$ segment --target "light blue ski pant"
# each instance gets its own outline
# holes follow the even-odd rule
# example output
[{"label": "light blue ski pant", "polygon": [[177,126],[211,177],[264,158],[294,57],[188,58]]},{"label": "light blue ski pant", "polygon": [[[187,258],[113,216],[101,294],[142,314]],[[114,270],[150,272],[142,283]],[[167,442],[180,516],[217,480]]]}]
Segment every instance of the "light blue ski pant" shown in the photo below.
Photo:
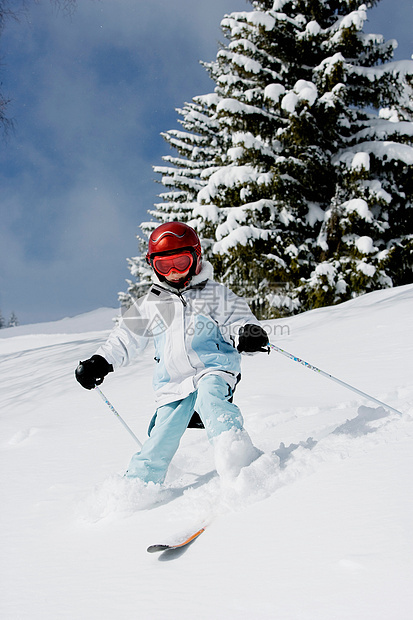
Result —
[{"label": "light blue ski pant", "polygon": [[132,457],[127,471],[125,475],[130,478],[138,478],[146,482],[163,483],[170,463],[179,446],[180,440],[187,427],[194,411],[197,411],[204,424],[209,441],[226,431],[243,429],[243,419],[239,408],[230,401],[232,394],[231,388],[220,375],[212,374],[207,374],[200,381],[197,390],[183,399],[172,402],[157,408],[155,424],[141,450]]}]

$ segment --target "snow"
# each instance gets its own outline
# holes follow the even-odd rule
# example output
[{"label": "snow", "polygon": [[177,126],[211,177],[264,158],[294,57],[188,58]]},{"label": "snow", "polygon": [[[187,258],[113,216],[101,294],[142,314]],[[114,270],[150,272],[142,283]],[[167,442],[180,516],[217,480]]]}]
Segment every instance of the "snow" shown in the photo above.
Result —
[{"label": "snow", "polygon": [[398,60],[400,61],[389,62],[379,65],[371,67],[355,66],[346,63],[346,67],[350,69],[354,72],[360,75],[367,75],[371,81],[378,79],[386,73],[391,74],[398,79],[405,78],[413,74],[413,60]]},{"label": "snow", "polygon": [[217,105],[220,100],[220,96],[215,93],[208,93],[208,94],[196,96],[194,99],[198,102],[208,107],[212,107],[215,105]]},{"label": "snow", "polygon": [[332,72],[336,70],[336,65],[345,63],[345,60],[343,56],[339,51],[332,56],[325,59],[316,67],[314,69],[315,73],[319,72],[328,75],[332,73]]},{"label": "snow", "polygon": [[245,104],[235,99],[230,98],[226,98],[221,100],[217,107],[217,112],[223,112],[221,111],[229,112],[234,114],[243,113],[248,114],[252,114],[257,111],[256,107]]},{"label": "snow", "polygon": [[[217,236],[227,234],[213,245],[213,253],[224,254],[228,252],[228,250],[238,245],[246,245],[250,244],[252,239],[262,239],[267,240],[270,233],[268,230],[261,229],[251,225],[242,225],[235,227],[231,230],[233,220],[231,218],[228,223],[224,223],[217,228]],[[243,211],[241,210],[237,213],[240,217]]]},{"label": "snow", "polygon": [[374,266],[363,261],[361,261],[357,263],[357,271],[359,271],[366,275],[368,277],[373,277],[376,271],[376,269]]},{"label": "snow", "polygon": [[332,159],[337,163],[344,163],[351,168],[355,153],[363,152],[372,154],[381,159],[387,158],[390,161],[400,161],[409,166],[413,165],[413,148],[407,144],[399,143],[392,141],[379,141],[373,142],[363,142],[352,147],[352,150],[347,150]]},{"label": "snow", "polygon": [[[272,177],[271,173],[262,173],[255,170],[252,166],[246,165],[242,166],[225,166],[219,169],[211,175],[208,180],[208,184],[198,192],[197,199],[199,204],[212,202],[214,198],[217,194],[220,186],[232,187],[241,186],[251,181],[259,183],[269,183]],[[207,170],[205,176],[209,173]]]},{"label": "snow", "polygon": [[234,38],[236,34],[238,34],[241,23],[246,22],[258,28],[260,27],[267,31],[273,30],[276,22],[275,18],[268,14],[261,11],[250,11],[248,12],[234,12],[230,15],[221,21],[221,26],[229,28],[232,30],[231,38]]},{"label": "snow", "polygon": [[353,29],[353,28],[357,31],[361,31],[367,18],[367,12],[366,14],[367,7],[363,3],[357,10],[350,13],[344,16],[339,18],[332,28],[332,30],[342,30]]},{"label": "snow", "polygon": [[[97,394],[81,389],[72,376],[78,360],[91,356],[107,335],[117,310],[105,309],[52,324],[26,326],[0,331],[1,459],[1,582],[0,617],[7,619],[54,620],[205,619],[360,620],[410,620],[413,601],[412,587],[413,445],[412,326],[413,284],[368,294],[338,306],[319,309],[287,319],[264,322],[275,344],[400,410],[402,415],[390,412],[277,353],[246,356],[243,360],[243,377],[235,396],[253,441],[265,454],[231,483],[219,485],[211,449],[202,430],[186,431],[163,490],[121,478],[136,445]],[[108,376],[101,388],[141,441],[153,412],[151,381],[153,352],[149,349],[137,363]],[[146,554],[147,546],[206,522],[206,531],[185,551],[160,555]]]},{"label": "snow", "polygon": [[[231,207],[223,209],[222,210],[226,217],[225,221],[217,226],[216,233],[216,237],[219,241],[227,235],[234,233],[236,236],[239,225],[246,222],[248,218],[248,214],[254,211],[262,212],[266,208],[271,212],[273,209],[273,201],[266,199],[262,199],[257,201],[248,203],[235,207]],[[239,238],[242,237],[244,245],[249,242],[248,238],[243,232]],[[194,212],[202,215],[204,207],[201,207]]]},{"label": "snow", "polygon": [[369,171],[370,169],[370,157],[368,153],[360,152],[355,154],[352,161],[351,168],[354,170],[363,170]]},{"label": "snow", "polygon": [[377,252],[377,248],[375,247],[374,246],[372,238],[368,236],[360,236],[355,242],[355,244],[357,248],[361,253],[365,254],[369,254],[375,252]]},{"label": "snow", "polygon": [[275,84],[270,84],[265,87],[264,92],[264,97],[265,99],[269,99],[277,103],[282,95],[285,93],[285,88],[282,84],[274,83]]},{"label": "snow", "polygon": [[273,8],[272,9],[274,12],[281,11],[283,8],[286,3],[287,5],[288,0],[274,0]]},{"label": "snow", "polygon": [[310,36],[315,36],[319,34],[321,30],[321,28],[317,21],[313,20],[306,24],[305,32]]},{"label": "snow", "polygon": [[325,212],[320,206],[315,203],[308,203],[308,209],[307,220],[310,225],[310,226],[314,226],[316,222],[321,221],[323,221],[325,217]]},{"label": "snow", "polygon": [[311,277],[317,279],[321,276],[326,276],[327,279],[330,285],[334,285],[334,281],[337,271],[336,266],[327,262],[323,262],[318,264],[313,272],[312,271]]},{"label": "snow", "polygon": [[388,204],[390,204],[392,200],[392,196],[388,192],[383,189],[380,181],[376,179],[371,181],[364,180],[363,183],[364,187],[368,188],[370,195],[375,197],[377,201],[378,200],[386,202]]},{"label": "snow", "polygon": [[342,91],[345,91],[345,87],[343,83],[339,83],[334,86],[332,90],[325,93],[320,97],[319,101],[325,105],[325,107],[334,107],[339,99]]},{"label": "snow", "polygon": [[[262,70],[262,64],[242,54],[236,54],[231,54],[231,59],[234,65],[241,67],[247,72],[250,73],[259,74]],[[218,53],[217,57],[224,56],[228,56],[228,52],[224,50]]]},{"label": "snow", "polygon": [[300,79],[296,83],[293,90],[287,93],[283,98],[281,102],[281,107],[291,114],[294,113],[296,107],[299,102],[306,101],[310,107],[314,104],[317,98],[317,89],[314,83],[312,82]]},{"label": "snow", "polygon": [[237,145],[232,149],[228,149],[228,153],[235,151],[241,146],[244,153],[244,149],[253,149],[258,151],[268,156],[274,157],[274,150],[268,147],[264,141],[259,136],[255,136],[249,132],[235,132],[232,136],[232,141],[234,145]]},{"label": "snow", "polygon": [[367,203],[364,199],[356,198],[343,203],[343,207],[346,213],[356,212],[360,217],[368,222],[372,222],[374,218],[373,219],[373,215],[369,209]]},{"label": "snow", "polygon": [[218,223],[220,215],[220,211],[218,207],[213,204],[204,205],[200,206],[197,202],[192,210],[192,214],[194,218],[198,217],[202,217],[204,220],[208,220],[214,223]]},{"label": "snow", "polygon": [[[354,135],[359,140],[367,138],[373,138],[377,140],[385,140],[389,134],[392,135],[398,134],[400,136],[413,137],[413,123],[404,121],[396,121],[389,119],[384,120],[381,118],[371,122],[368,126]],[[383,115],[385,109],[380,109],[379,116]]]},{"label": "snow", "polygon": [[87,332],[92,331],[100,331],[111,328],[114,319],[121,314],[121,311],[113,308],[100,308],[102,309],[92,311],[73,317],[66,317],[60,320],[35,324],[20,325],[14,328],[0,330],[0,344],[2,339],[19,336],[53,334],[70,334]]},{"label": "snow", "polygon": [[299,101],[299,99],[298,95],[293,92],[288,92],[283,98],[281,102],[281,108],[283,109],[290,114],[293,114],[297,105]]}]

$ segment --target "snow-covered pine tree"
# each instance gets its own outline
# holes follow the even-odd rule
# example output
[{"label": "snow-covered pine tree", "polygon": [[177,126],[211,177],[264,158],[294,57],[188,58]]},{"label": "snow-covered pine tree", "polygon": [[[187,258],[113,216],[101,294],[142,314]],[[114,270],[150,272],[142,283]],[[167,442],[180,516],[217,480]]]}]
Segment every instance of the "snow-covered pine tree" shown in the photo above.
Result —
[{"label": "snow-covered pine tree", "polygon": [[317,265],[300,290],[306,308],[330,304],[376,289],[410,282],[413,264],[412,188],[413,156],[413,106],[412,87],[413,61],[390,62],[396,42],[392,41],[386,44],[381,36],[365,34],[362,29],[366,18],[366,5],[361,5],[335,23],[332,36],[324,45],[329,54],[314,70],[314,81],[324,98],[335,92],[343,111],[337,118],[339,137],[337,147],[331,158],[335,172],[335,192],[325,213],[317,244],[321,251],[316,254]]},{"label": "snow-covered pine tree", "polygon": [[[150,214],[160,221],[182,219],[197,228],[217,276],[236,292],[247,297],[259,316],[277,316],[340,301],[376,288],[400,284],[410,278],[412,262],[411,211],[413,153],[412,90],[413,61],[390,62],[395,43],[363,32],[367,11],[377,1],[343,0],[259,0],[252,2],[253,10],[233,13],[222,20],[222,29],[229,42],[221,47],[214,62],[204,64],[217,85],[213,94],[195,98],[181,110],[183,131],[167,131],[165,138],[178,152],[178,157],[165,157],[168,167],[156,168],[169,191],[161,195],[163,200]],[[156,223],[141,225],[147,235]]]},{"label": "snow-covered pine tree", "polygon": [[13,310],[9,319],[7,327],[16,327],[20,324],[16,315]]}]

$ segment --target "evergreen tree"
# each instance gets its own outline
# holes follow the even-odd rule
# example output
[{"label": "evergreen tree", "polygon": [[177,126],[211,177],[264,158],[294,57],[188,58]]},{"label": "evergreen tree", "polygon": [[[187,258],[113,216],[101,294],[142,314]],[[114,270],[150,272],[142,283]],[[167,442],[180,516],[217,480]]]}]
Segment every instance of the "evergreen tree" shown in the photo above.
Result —
[{"label": "evergreen tree", "polygon": [[1,309],[0,311],[0,329],[4,328],[6,325],[5,319],[4,318],[1,312]]},{"label": "evergreen tree", "polygon": [[[166,131],[165,139],[178,153],[178,157],[164,157],[168,166],[156,168],[169,191],[161,195],[162,201],[150,214],[160,222],[181,218],[195,227],[202,238],[205,253],[213,263],[216,275],[236,292],[247,297],[259,316],[278,316],[344,300],[367,291],[411,281],[413,244],[412,238],[413,100],[413,61],[391,62],[395,43],[363,32],[367,11],[377,1],[343,0],[256,0],[251,11],[237,12],[225,17],[221,25],[229,43],[221,47],[214,62],[204,64],[216,86],[214,94],[198,97],[179,111],[184,131]],[[142,224],[142,230],[148,235],[157,223]],[[141,280],[141,266],[135,258],[134,273]]]},{"label": "evergreen tree", "polygon": [[7,327],[15,327],[19,325],[19,322],[17,317],[14,312],[12,312]]}]

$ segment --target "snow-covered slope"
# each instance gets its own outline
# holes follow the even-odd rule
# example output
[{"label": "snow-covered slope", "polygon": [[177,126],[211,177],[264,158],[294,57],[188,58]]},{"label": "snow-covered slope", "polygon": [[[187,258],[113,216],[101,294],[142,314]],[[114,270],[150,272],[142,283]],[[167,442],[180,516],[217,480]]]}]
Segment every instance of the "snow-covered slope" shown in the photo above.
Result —
[{"label": "snow-covered slope", "polygon": [[[91,356],[110,330],[116,311],[105,309],[53,324],[28,326],[0,331],[1,442],[0,446],[1,498],[0,617],[5,619],[56,620],[202,619],[363,620],[411,620],[413,605],[412,521],[413,427],[412,343],[413,285],[373,293],[336,307],[317,310],[287,320],[269,322],[273,343],[400,410],[404,415],[392,414],[275,352],[244,358],[242,381],[236,392],[236,401],[243,411],[245,424],[258,448],[281,459],[277,467],[268,455],[242,473],[234,486],[221,488],[214,471],[213,453],[202,431],[187,430],[172,466],[164,489],[145,489],[121,476],[137,446],[96,393],[82,390],[72,376],[78,360]],[[153,353],[149,349],[139,362],[108,377],[101,388],[142,441],[153,410],[151,379]],[[205,533],[184,552],[173,555],[148,555],[146,546],[205,520],[209,523]]]}]

